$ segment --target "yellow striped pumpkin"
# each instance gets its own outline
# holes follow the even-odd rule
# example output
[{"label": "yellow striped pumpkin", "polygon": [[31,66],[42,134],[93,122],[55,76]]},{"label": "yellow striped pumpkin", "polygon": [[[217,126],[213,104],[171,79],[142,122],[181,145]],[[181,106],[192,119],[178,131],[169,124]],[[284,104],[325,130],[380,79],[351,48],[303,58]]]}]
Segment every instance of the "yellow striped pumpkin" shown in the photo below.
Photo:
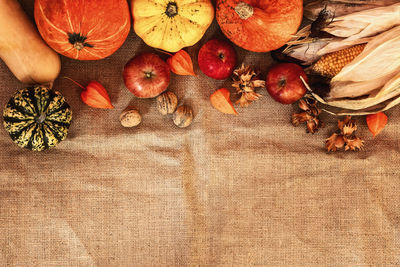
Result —
[{"label": "yellow striped pumpkin", "polygon": [[149,46],[171,52],[176,52],[185,47],[191,46],[198,42],[202,37],[211,23],[214,17],[214,7],[209,0],[132,0],[131,5],[134,23],[134,29],[137,35],[142,38],[145,43]]}]

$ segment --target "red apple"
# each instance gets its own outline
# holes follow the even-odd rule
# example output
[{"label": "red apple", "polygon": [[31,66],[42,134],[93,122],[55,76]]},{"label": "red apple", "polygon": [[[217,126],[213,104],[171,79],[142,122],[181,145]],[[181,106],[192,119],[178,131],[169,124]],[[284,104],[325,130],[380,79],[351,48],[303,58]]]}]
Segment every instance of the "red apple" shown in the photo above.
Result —
[{"label": "red apple", "polygon": [[124,68],[123,77],[125,85],[136,97],[143,98],[152,98],[157,96],[167,89],[170,81],[170,70],[168,64],[157,55],[153,53],[143,53],[134,57],[128,61]]},{"label": "red apple", "polygon": [[295,102],[304,96],[307,90],[300,78],[300,75],[307,82],[307,77],[305,73],[302,68],[298,65],[293,63],[282,63],[274,66],[270,69],[267,75],[266,82],[266,86],[267,90],[273,99],[283,104],[291,104]]},{"label": "red apple", "polygon": [[200,49],[198,55],[198,63],[201,70],[204,74],[214,79],[221,80],[228,79],[226,78],[230,77],[236,65],[237,55],[236,57],[236,52],[233,47],[229,42],[215,39],[213,39],[204,44]]}]

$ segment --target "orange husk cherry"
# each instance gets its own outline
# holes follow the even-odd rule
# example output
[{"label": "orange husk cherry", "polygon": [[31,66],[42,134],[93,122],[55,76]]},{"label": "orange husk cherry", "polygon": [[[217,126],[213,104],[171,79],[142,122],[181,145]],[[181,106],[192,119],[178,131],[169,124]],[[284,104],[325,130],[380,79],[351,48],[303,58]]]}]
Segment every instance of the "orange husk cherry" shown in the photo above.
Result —
[{"label": "orange husk cherry", "polygon": [[210,101],[213,107],[223,113],[228,114],[238,115],[237,111],[235,109],[230,99],[230,93],[226,88],[222,88],[217,90],[210,96]]},{"label": "orange husk cherry", "polygon": [[169,66],[172,72],[179,75],[187,75],[196,76],[196,75],[193,70],[193,64],[189,54],[185,51],[181,50],[176,53],[167,59],[167,63]]},{"label": "orange husk cherry", "polygon": [[82,101],[89,106],[94,108],[109,109],[113,109],[114,107],[111,103],[111,101],[108,94],[106,90],[100,83],[96,81],[92,81],[85,87],[68,77],[65,77],[83,89],[80,96]]},{"label": "orange husk cherry", "polygon": [[383,112],[379,112],[379,113],[367,115],[366,117],[366,121],[369,129],[373,136],[374,137],[380,133],[383,130],[387,123],[388,119],[388,118]]}]

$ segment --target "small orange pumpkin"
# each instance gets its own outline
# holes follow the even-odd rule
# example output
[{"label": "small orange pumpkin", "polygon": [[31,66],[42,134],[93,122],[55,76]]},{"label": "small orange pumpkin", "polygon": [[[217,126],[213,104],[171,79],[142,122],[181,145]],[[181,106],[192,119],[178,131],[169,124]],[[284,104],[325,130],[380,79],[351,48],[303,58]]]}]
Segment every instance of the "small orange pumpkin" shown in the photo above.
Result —
[{"label": "small orange pumpkin", "polygon": [[278,48],[284,45],[292,36],[297,30],[302,20],[303,10],[303,0],[217,0],[216,15],[217,21],[224,34],[235,44],[247,50],[258,52],[267,52]]},{"label": "small orange pumpkin", "polygon": [[105,1],[91,0],[35,0],[34,11],[35,20],[40,33],[42,37],[47,43],[52,48],[57,52],[68,57],[81,60],[96,60],[104,58],[112,54],[123,44],[129,33],[131,23],[129,6],[126,0],[109,0]]}]

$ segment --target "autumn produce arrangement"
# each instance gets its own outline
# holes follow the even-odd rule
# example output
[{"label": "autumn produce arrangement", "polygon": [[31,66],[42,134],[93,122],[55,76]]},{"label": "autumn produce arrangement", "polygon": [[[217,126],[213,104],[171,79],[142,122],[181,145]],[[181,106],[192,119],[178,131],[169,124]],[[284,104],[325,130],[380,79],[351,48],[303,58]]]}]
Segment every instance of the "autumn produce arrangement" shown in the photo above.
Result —
[{"label": "autumn produce arrangement", "polygon": [[[19,80],[26,85],[12,96],[3,111],[4,127],[17,146],[39,151],[53,147],[66,138],[72,118],[72,111],[63,96],[51,86],[61,70],[60,55],[76,60],[99,60],[110,56],[123,45],[132,27],[135,33],[134,37],[155,49],[151,52],[133,51],[132,58],[127,60],[121,75],[126,88],[134,97],[153,102],[161,116],[166,116],[179,128],[190,127],[194,118],[193,109],[181,101],[170,89],[171,75],[178,75],[180,79],[191,76],[230,81],[231,86],[223,88],[208,88],[210,104],[215,110],[228,115],[240,115],[235,106],[251,109],[250,105],[261,98],[260,90],[266,90],[271,97],[266,100],[294,106],[291,122],[294,126],[305,125],[307,132],[314,134],[324,125],[319,116],[323,113],[338,117],[338,130],[324,141],[327,152],[361,150],[366,142],[357,135],[357,121],[364,118],[374,138],[382,131],[389,119],[383,112],[400,104],[400,2],[392,0],[350,0],[308,1],[304,6],[302,0],[253,1],[247,0],[217,0],[214,6],[210,0],[185,0],[163,1],[137,0],[112,0],[104,1],[82,0],[67,1],[55,0],[34,0],[34,21],[30,21],[16,0],[0,0],[0,57]],[[61,77],[81,89],[80,97],[83,103],[93,108],[115,109],[106,89],[99,81],[77,81],[70,77]],[[277,62],[265,72],[247,63],[238,62],[237,47],[259,54],[270,53]],[[140,127],[143,118],[136,106],[129,106],[118,114],[120,123],[124,128]],[[202,38],[214,19],[226,38],[205,40],[197,52],[195,62],[185,48],[195,46]],[[201,74],[194,71],[194,64],[198,64]]]}]

